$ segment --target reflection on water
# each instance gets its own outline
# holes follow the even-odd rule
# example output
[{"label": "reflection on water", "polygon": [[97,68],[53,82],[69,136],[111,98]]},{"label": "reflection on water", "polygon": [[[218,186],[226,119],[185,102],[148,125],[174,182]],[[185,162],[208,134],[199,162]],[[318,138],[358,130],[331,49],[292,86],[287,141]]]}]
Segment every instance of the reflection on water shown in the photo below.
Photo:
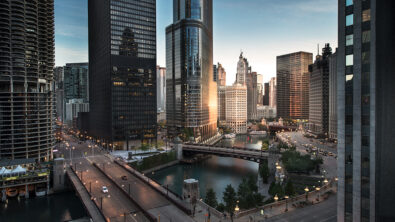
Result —
[{"label": "reflection on water", "polygon": [[45,197],[39,197],[28,199],[21,198],[19,199],[15,198],[9,199],[8,204],[0,203],[0,221],[3,222],[31,221],[60,222],[78,219],[87,216],[87,214],[82,203],[74,193],[75,192],[68,192],[66,193],[52,195]]},{"label": "reflection on water", "polygon": [[[247,178],[251,176],[257,177],[258,173],[258,163],[240,159],[214,156],[210,159],[193,165],[182,164],[176,165],[159,171],[149,175],[151,177],[163,185],[168,185],[170,189],[180,195],[182,194],[182,189],[183,179],[192,178],[199,180],[199,184],[201,197],[204,199],[207,189],[212,188],[216,193],[218,202],[222,202],[223,191],[228,184],[230,184],[234,187],[236,191],[243,178]],[[234,140],[224,140],[218,143],[218,145],[229,146],[247,147],[248,148],[261,149],[262,141],[266,138],[262,136],[256,136],[238,135]]]}]

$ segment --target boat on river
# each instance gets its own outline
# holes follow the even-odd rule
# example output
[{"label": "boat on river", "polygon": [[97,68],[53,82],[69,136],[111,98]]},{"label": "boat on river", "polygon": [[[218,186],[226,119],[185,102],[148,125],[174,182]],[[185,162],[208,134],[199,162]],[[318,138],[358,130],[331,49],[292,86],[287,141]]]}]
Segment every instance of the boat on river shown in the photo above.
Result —
[{"label": "boat on river", "polygon": [[252,131],[248,133],[251,135],[265,135],[268,133],[265,131]]},{"label": "boat on river", "polygon": [[224,137],[226,139],[232,139],[236,137],[236,134],[232,133],[228,134],[225,134]]}]

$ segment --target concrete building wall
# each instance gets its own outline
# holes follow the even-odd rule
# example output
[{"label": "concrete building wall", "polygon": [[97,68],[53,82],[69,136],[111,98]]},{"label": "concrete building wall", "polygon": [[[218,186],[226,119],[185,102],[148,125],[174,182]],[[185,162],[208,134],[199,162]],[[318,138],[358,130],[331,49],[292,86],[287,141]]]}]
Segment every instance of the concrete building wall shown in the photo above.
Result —
[{"label": "concrete building wall", "polygon": [[226,122],[227,126],[231,128],[234,132],[242,134],[247,132],[247,89],[245,85],[237,84],[233,84],[235,85],[226,87]]}]

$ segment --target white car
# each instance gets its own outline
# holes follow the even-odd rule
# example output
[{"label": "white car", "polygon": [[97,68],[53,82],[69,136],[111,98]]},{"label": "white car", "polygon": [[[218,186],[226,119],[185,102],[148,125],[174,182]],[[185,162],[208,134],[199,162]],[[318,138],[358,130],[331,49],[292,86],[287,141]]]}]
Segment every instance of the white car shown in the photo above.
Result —
[{"label": "white car", "polygon": [[102,192],[104,193],[108,193],[108,188],[105,186],[102,187]]}]

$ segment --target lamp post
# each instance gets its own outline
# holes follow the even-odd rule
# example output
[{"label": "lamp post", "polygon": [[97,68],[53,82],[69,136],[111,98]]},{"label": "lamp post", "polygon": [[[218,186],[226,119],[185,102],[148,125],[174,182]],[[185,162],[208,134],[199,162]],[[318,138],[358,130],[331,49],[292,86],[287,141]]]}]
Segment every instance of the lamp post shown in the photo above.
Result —
[{"label": "lamp post", "polygon": [[304,190],[306,193],[306,204],[308,201],[308,195],[309,189],[307,186]]},{"label": "lamp post", "polygon": [[274,199],[274,200],[276,203],[279,199],[277,194],[276,194],[273,199]]},{"label": "lamp post", "polygon": [[[240,209],[238,206],[239,201],[237,200],[236,206],[235,209],[235,214],[236,216],[239,211]],[[231,218],[233,222],[233,215],[231,215]]]},{"label": "lamp post", "polygon": [[284,197],[286,201],[286,207],[285,212],[289,211],[288,210],[288,204],[287,199],[288,201],[289,196],[285,195],[287,196]]}]

